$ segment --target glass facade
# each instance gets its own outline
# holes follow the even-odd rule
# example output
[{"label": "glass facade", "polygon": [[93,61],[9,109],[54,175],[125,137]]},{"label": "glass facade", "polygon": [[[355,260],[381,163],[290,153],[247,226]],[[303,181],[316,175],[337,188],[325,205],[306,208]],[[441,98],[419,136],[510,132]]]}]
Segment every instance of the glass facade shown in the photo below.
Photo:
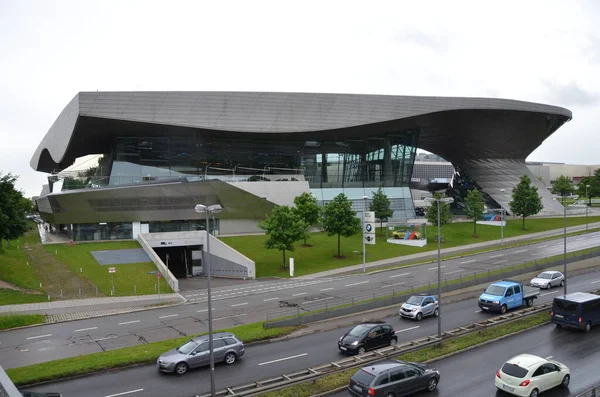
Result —
[{"label": "glass facade", "polygon": [[94,178],[94,186],[113,186],[182,178],[192,181],[218,179],[226,181],[308,181],[311,189],[374,187],[409,187],[418,138],[418,130],[405,130],[397,132],[357,138],[336,138],[317,140],[313,138],[303,138],[298,134],[278,134],[226,133],[216,136],[198,131],[188,136],[145,136],[116,138],[112,152],[108,155],[111,174]]},{"label": "glass facade", "polygon": [[89,241],[108,240],[133,239],[133,230],[131,222],[109,222],[107,223],[77,224],[73,224],[73,241]]},{"label": "glass facade", "polygon": [[[170,232],[191,231],[206,230],[206,220],[173,220],[169,221],[149,221],[149,233]],[[218,235],[219,225],[219,218],[209,219],[210,232],[215,235]]]},{"label": "glass facade", "polygon": [[453,198],[454,202],[449,206],[452,212],[457,215],[464,215],[465,200],[467,195],[470,190],[476,189],[481,192],[486,208],[493,209],[499,209],[501,207],[491,196],[481,189],[481,188],[466,172],[455,166],[455,170],[456,170],[452,179],[452,185],[447,187],[446,195]]}]

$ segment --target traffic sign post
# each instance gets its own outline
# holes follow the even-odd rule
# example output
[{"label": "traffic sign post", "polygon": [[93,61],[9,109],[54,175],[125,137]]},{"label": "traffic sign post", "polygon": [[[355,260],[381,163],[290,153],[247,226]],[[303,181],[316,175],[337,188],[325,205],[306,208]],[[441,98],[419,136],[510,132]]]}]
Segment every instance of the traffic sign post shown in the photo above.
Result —
[{"label": "traffic sign post", "polygon": [[158,285],[158,298],[159,304],[161,303],[160,290],[160,284],[161,274],[160,272],[156,272],[156,276]]},{"label": "traffic sign post", "polygon": [[109,273],[111,276],[111,295],[114,295],[114,273],[116,273],[116,268],[114,267],[109,267]]},{"label": "traffic sign post", "polygon": [[375,212],[367,211],[364,216],[365,216],[364,235],[366,245],[367,244],[376,245],[375,230]]}]

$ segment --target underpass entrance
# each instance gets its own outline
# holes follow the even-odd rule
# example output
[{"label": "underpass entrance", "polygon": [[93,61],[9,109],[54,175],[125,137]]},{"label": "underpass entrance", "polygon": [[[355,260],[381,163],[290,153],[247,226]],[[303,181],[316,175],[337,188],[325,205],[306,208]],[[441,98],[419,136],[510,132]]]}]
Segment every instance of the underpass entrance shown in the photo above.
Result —
[{"label": "underpass entrance", "polygon": [[170,272],[177,278],[184,278],[194,276],[193,267],[196,266],[196,260],[193,261],[192,252],[201,251],[201,245],[197,245],[195,246],[179,246],[157,247],[153,247],[153,249],[167,267]]}]

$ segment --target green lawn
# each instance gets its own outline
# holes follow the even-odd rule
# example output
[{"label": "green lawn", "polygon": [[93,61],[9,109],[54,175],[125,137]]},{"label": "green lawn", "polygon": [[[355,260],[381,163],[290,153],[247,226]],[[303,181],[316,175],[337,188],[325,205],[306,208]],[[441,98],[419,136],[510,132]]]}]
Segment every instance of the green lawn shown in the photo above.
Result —
[{"label": "green lawn", "polygon": [[17,291],[9,289],[0,289],[0,305],[21,304],[27,303],[48,302],[47,295],[43,293],[39,294],[30,294]]},{"label": "green lawn", "polygon": [[45,321],[45,316],[41,314],[6,314],[4,315],[0,315],[0,330],[2,330],[25,326],[44,323]]},{"label": "green lawn", "polygon": [[[313,233],[308,241],[313,247],[303,247],[301,242],[297,243],[295,252],[286,252],[286,262],[290,256],[294,258],[295,266],[295,275],[300,276],[362,263],[361,244],[362,238],[360,234],[347,238],[341,237],[341,253],[346,258],[340,259],[333,258],[337,253],[337,236],[328,237],[325,233]],[[267,236],[262,235],[250,236],[220,237],[224,242],[256,262],[257,277],[289,277],[289,270],[281,270],[282,262],[282,252],[277,250],[268,250],[263,247]],[[500,227],[496,226],[477,225],[477,238],[473,237],[473,222],[460,222],[446,225],[441,228],[441,233],[447,240],[441,247],[446,248],[500,239]],[[385,239],[385,231],[378,230],[376,245],[367,245],[367,262],[425,252],[435,252],[438,248],[433,241],[424,248],[403,246],[387,243]],[[508,220],[504,230],[504,238],[519,236],[554,229],[559,229],[563,227],[563,218],[526,219],[525,225],[526,230],[521,229],[522,223],[520,219]],[[567,225],[572,226],[585,224],[586,217],[567,217]],[[427,233],[430,239],[436,234],[436,227],[427,227]],[[600,216],[589,217],[588,222],[600,222]]]},{"label": "green lawn", "polygon": [[31,244],[30,239],[25,237],[10,242],[10,247],[5,239],[2,242],[2,249],[0,249],[0,280],[8,282],[22,288],[29,289],[39,290],[40,279],[37,277],[33,266],[28,265],[28,258],[24,248],[24,244]]},{"label": "green lawn", "polygon": [[[111,296],[111,276],[108,271],[110,267],[115,267],[114,280],[115,296],[127,296],[134,295],[134,284],[136,288],[136,293],[139,295],[156,293],[155,288],[157,280],[155,275],[148,275],[147,271],[157,271],[156,267],[152,262],[112,265],[100,265],[92,255],[90,251],[96,251],[141,248],[137,241],[122,241],[118,242],[102,242],[78,243],[72,246],[66,245],[45,245],[44,248],[49,252],[56,255],[63,262],[67,264],[72,271],[89,280],[103,293],[107,296]],[[172,292],[162,277],[160,283],[160,293],[168,293]]]}]

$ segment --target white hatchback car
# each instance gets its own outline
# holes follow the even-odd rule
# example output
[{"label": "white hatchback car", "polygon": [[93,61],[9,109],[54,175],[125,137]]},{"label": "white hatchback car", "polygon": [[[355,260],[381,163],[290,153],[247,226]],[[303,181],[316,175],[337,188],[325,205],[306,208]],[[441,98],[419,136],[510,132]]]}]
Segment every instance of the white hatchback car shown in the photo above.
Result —
[{"label": "white hatchback car", "polygon": [[564,280],[564,276],[561,272],[557,271],[544,271],[531,280],[530,285],[533,287],[544,289],[548,289],[555,286],[563,286],[565,281]]},{"label": "white hatchback car", "polygon": [[570,369],[565,365],[556,361],[539,357],[531,354],[521,354],[508,360],[496,374],[495,381],[495,386],[499,389],[514,395],[524,397],[537,397],[539,393],[558,386],[568,387],[570,382]]}]

